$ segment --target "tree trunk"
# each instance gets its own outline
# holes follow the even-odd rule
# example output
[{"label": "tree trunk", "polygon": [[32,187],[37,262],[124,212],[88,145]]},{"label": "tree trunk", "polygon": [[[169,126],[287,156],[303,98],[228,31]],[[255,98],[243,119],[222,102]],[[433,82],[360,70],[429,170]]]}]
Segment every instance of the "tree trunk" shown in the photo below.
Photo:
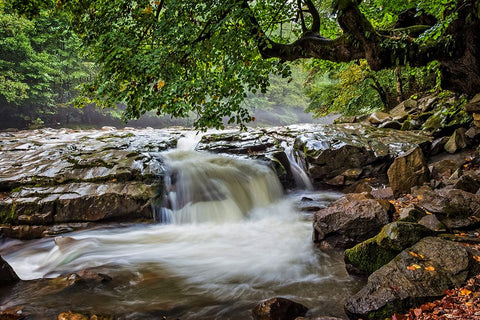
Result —
[{"label": "tree trunk", "polygon": [[401,74],[401,67],[399,66],[398,65],[395,69],[396,88],[397,97],[396,95],[397,104],[398,103],[400,103],[404,100],[403,97],[402,79]]}]

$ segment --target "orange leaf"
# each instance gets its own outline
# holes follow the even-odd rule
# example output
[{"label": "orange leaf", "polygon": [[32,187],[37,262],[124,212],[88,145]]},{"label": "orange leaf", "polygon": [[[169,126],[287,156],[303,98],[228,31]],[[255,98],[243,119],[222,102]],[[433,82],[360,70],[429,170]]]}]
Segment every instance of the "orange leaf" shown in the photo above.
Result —
[{"label": "orange leaf", "polygon": [[433,271],[431,272],[435,271],[435,268],[432,266],[428,266],[424,268],[426,269],[424,270],[431,271]]},{"label": "orange leaf", "polygon": [[474,259],[479,262],[480,262],[480,256],[478,256],[474,255],[473,258]]},{"label": "orange leaf", "polygon": [[463,288],[460,292],[461,295],[468,295],[473,291],[464,288],[464,290]]},{"label": "orange leaf", "polygon": [[412,271],[417,269],[413,266],[407,266],[408,271],[409,270],[413,270]]},{"label": "orange leaf", "polygon": [[409,251],[409,254],[416,258],[420,257],[419,256],[418,254],[412,251]]}]

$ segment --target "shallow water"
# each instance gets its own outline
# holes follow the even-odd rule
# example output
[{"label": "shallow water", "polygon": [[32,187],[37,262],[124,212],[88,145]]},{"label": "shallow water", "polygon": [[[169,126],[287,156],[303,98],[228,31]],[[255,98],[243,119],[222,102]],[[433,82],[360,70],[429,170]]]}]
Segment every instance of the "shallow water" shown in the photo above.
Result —
[{"label": "shallow water", "polygon": [[[22,279],[56,278],[87,269],[110,276],[112,281],[85,281],[67,285],[68,280],[44,280],[21,283],[0,294],[0,310],[18,306],[33,319],[52,319],[61,312],[72,310],[79,312],[114,315],[119,319],[158,319],[165,315],[170,319],[250,319],[250,311],[260,300],[277,296],[282,296],[305,304],[313,315],[344,316],[343,307],[345,299],[359,288],[362,282],[346,274],[341,252],[322,252],[314,248],[311,238],[311,222],[295,210],[292,199],[283,196],[277,178],[264,165],[247,161],[183,151],[177,151],[163,155],[176,176],[167,183],[164,193],[170,208],[164,207],[161,216],[165,224],[142,224],[72,233],[59,237],[26,242],[6,241],[0,247],[0,254],[7,260]],[[325,199],[332,199],[332,193],[324,193]]]}]

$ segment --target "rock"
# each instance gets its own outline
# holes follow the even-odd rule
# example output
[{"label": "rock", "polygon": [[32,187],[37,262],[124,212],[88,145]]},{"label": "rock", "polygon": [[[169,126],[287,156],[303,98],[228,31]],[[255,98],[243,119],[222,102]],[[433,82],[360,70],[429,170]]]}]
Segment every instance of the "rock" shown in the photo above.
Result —
[{"label": "rock", "polygon": [[20,280],[10,265],[0,256],[0,287],[12,284],[17,282]]},{"label": "rock", "polygon": [[431,230],[435,232],[445,232],[446,230],[446,226],[438,219],[436,215],[432,214],[428,215],[426,215],[419,220],[418,224],[422,225]]},{"label": "rock", "polygon": [[410,114],[415,111],[416,111],[418,103],[417,100],[411,99],[409,99],[402,102],[395,107],[393,109],[389,111],[389,113],[393,119],[397,121],[401,121],[405,120],[408,116]]},{"label": "rock", "polygon": [[320,185],[329,180],[342,174],[348,170],[362,168],[362,172],[357,179],[368,177],[377,177],[383,175],[386,171],[389,161],[399,154],[416,146],[428,147],[430,143],[430,137],[418,132],[406,132],[389,129],[380,129],[359,124],[340,124],[333,126],[324,126],[313,132],[299,135],[295,141],[295,148],[306,162],[310,178],[315,185]]},{"label": "rock", "polygon": [[309,309],[303,305],[281,297],[276,297],[264,301],[257,305],[252,311],[252,315],[254,320],[294,320],[295,318],[304,316]]},{"label": "rock", "polygon": [[348,248],[377,234],[383,226],[391,221],[393,212],[395,211],[393,205],[386,200],[380,200],[374,199],[368,194],[348,194],[330,205],[330,206],[315,213],[313,217],[314,235],[314,242],[318,243],[322,247]]},{"label": "rock", "polygon": [[356,116],[341,116],[336,119],[335,119],[333,123],[335,124],[348,123],[355,123],[356,121]]},{"label": "rock", "polygon": [[445,108],[443,108],[437,111],[432,115],[422,124],[421,129],[427,132],[435,133],[440,132],[445,125],[446,127],[447,117]]},{"label": "rock", "polygon": [[417,222],[423,217],[426,215],[425,211],[421,208],[414,204],[409,204],[408,206],[402,209],[399,216],[399,220],[407,222]]},{"label": "rock", "polygon": [[464,107],[464,109],[466,112],[473,113],[480,113],[480,94],[476,94]]},{"label": "rock", "polygon": [[468,139],[473,140],[478,140],[480,137],[480,128],[476,127],[470,127],[465,133],[465,135]]},{"label": "rock", "polygon": [[409,193],[413,186],[417,186],[429,181],[429,173],[422,150],[418,147],[416,147],[401,155],[396,158],[388,170],[387,173],[390,184],[394,194],[398,195],[401,193]]},{"label": "rock", "polygon": [[467,192],[474,193],[475,195],[480,188],[480,173],[476,172],[466,172],[454,183],[453,188],[463,190]]},{"label": "rock", "polygon": [[378,111],[370,115],[370,116],[368,119],[369,122],[375,125],[378,125],[387,121],[391,120],[391,118],[389,114],[384,112]]},{"label": "rock", "polygon": [[386,121],[384,122],[377,127],[381,128],[390,129],[400,130],[402,128],[402,124],[400,122],[396,121]]},{"label": "rock", "polygon": [[440,137],[442,138],[435,139],[432,143],[429,154],[432,156],[436,155],[444,151],[444,147],[447,142],[448,142],[449,138],[450,137]]},{"label": "rock", "polygon": [[480,272],[480,263],[473,258],[478,252],[454,242],[432,237],[426,237],[413,246],[403,251],[391,261],[370,275],[367,284],[356,294],[347,300],[345,310],[352,319],[362,318],[367,319],[384,319],[396,312],[402,313],[412,307],[437,298],[444,294],[444,290],[462,286],[466,280]]},{"label": "rock", "polygon": [[465,148],[467,145],[465,134],[466,130],[465,128],[460,128],[456,130],[455,131],[444,146],[445,150],[449,153],[454,153],[461,149]]},{"label": "rock", "polygon": [[376,199],[393,199],[394,195],[392,190],[391,187],[384,187],[386,188],[381,188],[375,189],[370,192],[372,196]]},{"label": "rock", "polygon": [[471,228],[479,225],[480,217],[480,195],[473,194],[459,189],[449,189],[446,188],[433,191],[423,190],[419,206],[432,213],[436,213],[441,222],[449,229],[464,228]]},{"label": "rock", "polygon": [[414,244],[424,237],[433,235],[432,231],[421,225],[416,223],[398,221],[385,225],[382,229],[379,234],[372,238],[360,243],[354,247],[345,251],[345,261],[347,266],[347,270],[351,273],[370,274],[389,262],[399,253],[406,248]]},{"label": "rock", "polygon": [[461,164],[456,161],[448,159],[444,159],[430,164],[429,166],[429,170],[431,174],[432,178],[437,179],[447,178],[451,176],[457,169],[461,168]]}]

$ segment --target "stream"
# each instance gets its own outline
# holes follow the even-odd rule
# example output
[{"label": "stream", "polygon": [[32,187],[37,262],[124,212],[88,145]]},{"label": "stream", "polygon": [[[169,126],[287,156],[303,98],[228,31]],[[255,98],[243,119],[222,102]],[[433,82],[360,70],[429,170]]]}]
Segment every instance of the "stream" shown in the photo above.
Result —
[{"label": "stream", "polygon": [[[295,199],[304,194],[301,190],[285,195],[277,178],[269,168],[259,162],[190,151],[188,147],[161,154],[170,169],[164,189],[163,201],[152,208],[156,224],[117,225],[66,234],[58,237],[27,241],[4,239],[0,246],[0,254],[14,269],[22,280],[26,280],[0,293],[0,310],[21,306],[22,312],[28,315],[27,319],[54,319],[59,313],[71,310],[88,314],[113,315],[115,319],[161,319],[164,315],[170,319],[250,319],[251,309],[261,300],[281,295],[310,307],[309,315],[346,317],[343,310],[344,301],[358,290],[364,282],[348,275],[344,267],[342,251],[320,252],[311,241],[312,224],[308,216],[295,208]],[[72,273],[85,273],[84,269],[101,277],[77,282]],[[340,196],[334,192],[317,192],[315,196],[326,203]]]}]

